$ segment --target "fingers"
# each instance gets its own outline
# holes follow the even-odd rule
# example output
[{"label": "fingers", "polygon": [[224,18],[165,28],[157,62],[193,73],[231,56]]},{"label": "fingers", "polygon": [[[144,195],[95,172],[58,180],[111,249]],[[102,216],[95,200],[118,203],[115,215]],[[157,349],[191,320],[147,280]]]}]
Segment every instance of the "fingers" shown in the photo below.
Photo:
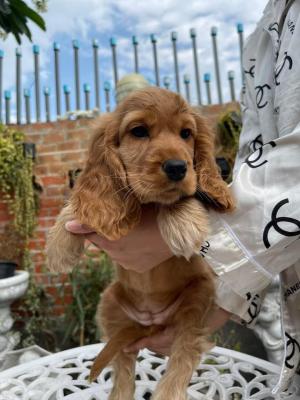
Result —
[{"label": "fingers", "polygon": [[72,221],[68,221],[65,225],[66,230],[72,233],[77,234],[87,234],[95,232],[93,230],[87,226],[80,223],[79,221],[75,220],[70,220]]}]

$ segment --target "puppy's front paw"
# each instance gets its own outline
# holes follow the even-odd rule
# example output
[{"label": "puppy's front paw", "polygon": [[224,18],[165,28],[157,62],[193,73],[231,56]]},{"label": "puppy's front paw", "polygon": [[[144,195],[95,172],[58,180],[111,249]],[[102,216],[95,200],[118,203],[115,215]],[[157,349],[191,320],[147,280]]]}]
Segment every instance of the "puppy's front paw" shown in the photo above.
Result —
[{"label": "puppy's front paw", "polygon": [[48,235],[46,248],[47,264],[48,269],[52,272],[69,272],[77,264],[84,249],[84,240],[83,236],[70,233],[65,228],[65,223],[73,219],[73,213],[70,204],[61,211],[61,212],[54,226],[50,230]]},{"label": "puppy's front paw", "polygon": [[170,206],[161,206],[158,216],[158,225],[163,238],[170,248],[173,254],[177,256],[183,256],[187,259],[190,259],[193,254],[198,253],[201,246],[208,234],[209,230],[207,213],[199,201],[193,198],[188,198]]}]

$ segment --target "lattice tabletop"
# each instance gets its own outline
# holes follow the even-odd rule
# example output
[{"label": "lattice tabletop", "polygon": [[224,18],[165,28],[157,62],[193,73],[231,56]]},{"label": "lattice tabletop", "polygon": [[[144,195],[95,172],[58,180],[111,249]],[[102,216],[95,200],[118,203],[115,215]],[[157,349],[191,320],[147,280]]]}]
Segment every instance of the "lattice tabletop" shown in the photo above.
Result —
[{"label": "lattice tabletop", "polygon": [[[97,344],[69,350],[38,359],[7,370],[0,374],[0,400],[106,400],[112,386],[110,368],[105,369],[94,384],[88,384],[87,379],[91,364],[103,345]],[[278,366],[250,356],[221,348],[215,347],[210,353],[205,356],[193,377],[188,391],[191,400],[211,399],[220,400],[261,400],[275,399],[294,400],[300,399],[300,383],[297,379],[288,392],[276,397],[271,394],[271,389],[278,378],[279,370]],[[166,366],[166,360],[144,349],[140,354],[136,372],[136,400],[149,399]]]}]

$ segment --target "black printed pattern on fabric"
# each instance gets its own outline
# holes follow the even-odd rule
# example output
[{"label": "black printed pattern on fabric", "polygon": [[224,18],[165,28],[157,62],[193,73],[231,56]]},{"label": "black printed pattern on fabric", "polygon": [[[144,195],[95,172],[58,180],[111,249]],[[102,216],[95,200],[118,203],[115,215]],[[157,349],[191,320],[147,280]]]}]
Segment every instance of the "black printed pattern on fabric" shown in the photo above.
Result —
[{"label": "black printed pattern on fabric", "polygon": [[257,150],[263,146],[262,136],[260,133],[256,138],[249,143],[249,149],[253,152],[257,151]]},{"label": "black printed pattern on fabric", "polygon": [[269,30],[270,32],[275,31],[279,37],[279,24],[276,22],[274,22],[274,23],[270,25],[268,30]]},{"label": "black printed pattern on fabric", "polygon": [[[271,247],[271,245],[269,241],[269,233],[272,227],[273,228],[275,229],[275,231],[284,236],[290,237],[299,235],[300,233],[300,221],[294,218],[288,217],[278,217],[277,214],[281,207],[286,204],[290,201],[286,198],[277,203],[273,209],[271,215],[271,221],[269,222],[268,223],[264,229],[263,234],[263,242],[265,246],[267,249]],[[296,231],[288,231],[284,229],[283,229],[277,224],[281,222],[289,223],[294,225],[299,229]]]},{"label": "black printed pattern on fabric", "polygon": [[250,302],[249,307],[247,311],[248,316],[249,314],[249,318],[248,320],[244,320],[243,323],[245,325],[251,325],[257,318],[260,312],[261,308],[261,298],[259,294],[255,294],[253,297],[249,291],[246,295],[248,303],[249,302]]},{"label": "black printed pattern on fabric", "polygon": [[[273,141],[271,141],[267,143],[258,148],[251,154],[246,158],[245,163],[251,168],[257,168],[267,163],[268,161],[269,160],[265,160],[260,163],[258,163],[262,157],[264,152],[265,147],[269,145],[273,148],[276,147],[276,143]],[[255,146],[257,146],[258,141],[255,140],[259,137],[257,137],[253,142],[257,141],[256,142]],[[253,157],[256,152],[256,158],[253,158]]]},{"label": "black printed pattern on fabric", "polygon": [[282,83],[281,82],[279,79],[280,76],[286,65],[287,65],[288,70],[292,70],[293,66],[293,59],[289,56],[287,52],[284,52],[284,58],[282,64],[276,69],[275,74],[275,82],[276,86],[278,86]]},{"label": "black printed pattern on fabric", "polygon": [[209,248],[210,248],[210,243],[207,241],[205,241],[203,245],[202,245],[200,250],[200,254],[204,259],[206,254],[207,253]]},{"label": "black printed pattern on fabric", "polygon": [[257,108],[261,109],[267,106],[269,102],[269,101],[265,99],[266,95],[266,92],[267,94],[268,90],[271,90],[271,86],[267,84],[263,84],[265,85],[259,85],[255,87],[256,93],[256,102]]},{"label": "black printed pattern on fabric", "polygon": [[289,369],[293,369],[297,367],[298,366],[293,363],[295,362],[294,358],[299,359],[299,358],[295,356],[297,352],[300,353],[300,346],[296,339],[294,338],[286,332],[285,331],[286,341],[286,352],[287,350],[285,361],[285,366]]},{"label": "black printed pattern on fabric", "polygon": [[285,301],[291,296],[298,293],[300,290],[300,281],[298,281],[294,283],[294,284],[287,288],[286,289],[284,293],[284,297]]},{"label": "black printed pattern on fabric", "polygon": [[250,66],[249,70],[244,70],[244,73],[250,75],[251,78],[254,78],[255,76],[255,63],[256,59],[253,58],[249,60],[252,63],[254,63]]},{"label": "black printed pattern on fabric", "polygon": [[295,27],[295,23],[291,20],[288,20],[287,24],[288,28],[292,35],[293,34],[294,34]]}]

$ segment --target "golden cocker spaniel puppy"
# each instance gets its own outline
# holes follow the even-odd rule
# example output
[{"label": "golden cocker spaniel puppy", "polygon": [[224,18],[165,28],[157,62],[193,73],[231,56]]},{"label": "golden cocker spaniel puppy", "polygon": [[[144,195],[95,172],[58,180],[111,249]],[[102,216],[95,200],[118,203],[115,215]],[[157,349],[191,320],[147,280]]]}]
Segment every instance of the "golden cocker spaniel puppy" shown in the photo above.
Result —
[{"label": "golden cocker spaniel puppy", "polygon": [[[84,247],[84,238],[65,231],[65,223],[74,217],[108,239],[115,240],[126,234],[139,223],[142,204],[151,203],[157,208],[157,222],[163,238],[175,256],[144,273],[138,273],[116,265],[116,280],[104,292],[97,314],[97,320],[109,342],[96,359],[91,371],[91,379],[95,379],[109,362],[113,362],[114,374],[114,386],[109,400],[133,400],[135,387],[135,363],[137,355],[123,352],[124,347],[171,324],[175,325],[176,337],[172,347],[167,369],[153,396],[152,400],[186,400],[188,384],[202,354],[209,346],[206,337],[206,318],[214,306],[214,285],[212,273],[197,253],[208,232],[206,207],[213,207],[221,213],[233,210],[233,201],[227,186],[221,179],[214,157],[213,136],[205,122],[179,95],[163,89],[151,87],[133,93],[120,104],[115,111],[100,118],[91,143],[85,168],[78,179],[68,205],[63,209],[49,235],[47,250],[49,266],[52,271],[69,271],[78,261]],[[196,192],[203,199],[210,199],[206,206],[194,197]]]}]

